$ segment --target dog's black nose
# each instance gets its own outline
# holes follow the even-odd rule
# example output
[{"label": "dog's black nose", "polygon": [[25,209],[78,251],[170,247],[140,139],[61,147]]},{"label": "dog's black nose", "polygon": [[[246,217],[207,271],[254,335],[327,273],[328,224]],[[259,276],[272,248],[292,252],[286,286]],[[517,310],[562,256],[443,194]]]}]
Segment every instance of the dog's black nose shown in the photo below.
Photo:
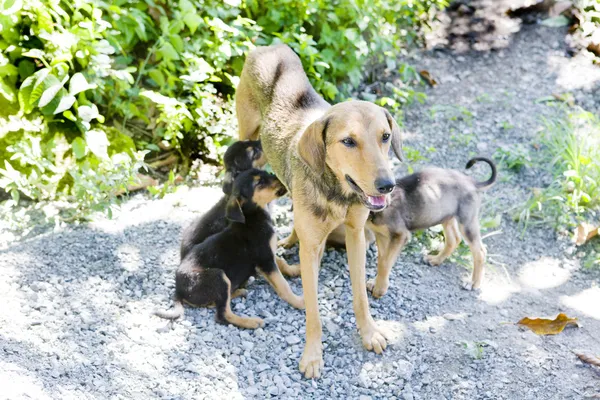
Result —
[{"label": "dog's black nose", "polygon": [[395,186],[394,182],[393,182],[386,178],[378,178],[375,182],[375,188],[382,194],[387,194],[393,191],[393,190]]}]

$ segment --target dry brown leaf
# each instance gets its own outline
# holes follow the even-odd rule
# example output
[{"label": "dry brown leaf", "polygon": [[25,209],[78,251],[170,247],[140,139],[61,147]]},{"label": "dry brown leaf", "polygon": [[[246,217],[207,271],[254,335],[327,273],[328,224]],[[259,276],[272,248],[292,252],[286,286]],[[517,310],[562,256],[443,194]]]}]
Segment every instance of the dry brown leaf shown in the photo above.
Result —
[{"label": "dry brown leaf", "polygon": [[584,244],[592,238],[598,235],[600,230],[600,226],[596,226],[588,223],[583,222],[576,227],[573,240],[578,247]]},{"label": "dry brown leaf", "polygon": [[581,353],[575,353],[579,359],[580,359],[584,362],[592,365],[600,367],[600,358],[588,355]]},{"label": "dry brown leaf", "polygon": [[517,324],[525,326],[532,330],[535,333],[539,335],[554,335],[562,332],[565,327],[569,325],[579,326],[576,318],[569,318],[565,313],[561,313],[553,320],[541,318],[531,319],[527,317],[520,320]]},{"label": "dry brown leaf", "polygon": [[431,75],[427,70],[423,70],[419,71],[419,73],[422,78],[427,81],[427,82],[430,86],[434,87],[438,84],[437,82]]}]

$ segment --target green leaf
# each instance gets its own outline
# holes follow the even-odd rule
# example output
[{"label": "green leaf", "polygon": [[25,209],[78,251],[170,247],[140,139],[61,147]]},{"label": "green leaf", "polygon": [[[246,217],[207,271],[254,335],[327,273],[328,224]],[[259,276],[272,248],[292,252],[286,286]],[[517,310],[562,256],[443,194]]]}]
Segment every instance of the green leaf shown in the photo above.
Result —
[{"label": "green leaf", "polygon": [[164,86],[166,82],[164,77],[161,71],[157,69],[152,69],[149,73],[150,78],[160,87]]},{"label": "green leaf", "polygon": [[27,114],[31,112],[32,108],[30,100],[31,94],[36,78],[34,75],[27,77],[19,89],[18,96],[21,111]]},{"label": "green leaf", "polygon": [[53,114],[58,114],[63,112],[71,108],[77,99],[73,96],[65,93],[66,95],[62,96],[60,99],[59,103],[55,109],[54,108]]},{"label": "green leaf", "polygon": [[74,115],[72,111],[68,110],[64,112],[63,111],[63,116],[68,119],[74,122],[77,121],[77,117]]},{"label": "green leaf", "polygon": [[541,24],[542,25],[549,27],[560,27],[567,26],[570,24],[570,20],[566,17],[563,15],[559,15],[559,16],[548,18],[542,21]]},{"label": "green leaf", "polygon": [[35,64],[31,61],[26,59],[19,61],[18,67],[19,75],[21,79],[25,79],[31,76],[35,71]]},{"label": "green leaf", "polygon": [[85,140],[91,152],[99,158],[102,159],[108,159],[107,148],[108,150],[109,143],[105,133],[103,131],[96,129],[86,131],[85,136]]},{"label": "green leaf", "polygon": [[178,53],[182,53],[184,50],[184,43],[182,39],[179,35],[171,35],[169,38],[170,42]]},{"label": "green leaf", "polygon": [[0,79],[0,95],[4,97],[9,103],[13,103],[17,98],[14,89],[3,81],[3,79]]},{"label": "green leaf", "polygon": [[179,60],[179,55],[173,46],[170,42],[165,42],[156,52],[158,61],[159,60],[163,60],[169,62],[167,61]]},{"label": "green leaf", "polygon": [[92,103],[92,106],[80,106],[78,109],[78,114],[79,118],[84,121],[90,123],[93,119],[97,119],[99,117],[99,113],[96,105]]},{"label": "green leaf", "polygon": [[97,88],[97,85],[93,84],[89,84],[83,74],[78,72],[73,75],[70,80],[69,85],[69,94],[73,96],[84,91]]},{"label": "green leaf", "polygon": [[86,144],[83,138],[79,137],[77,137],[72,141],[71,146],[76,159],[80,159],[86,156]]},{"label": "green leaf", "polygon": [[8,16],[11,15],[16,15],[22,8],[23,4],[22,0],[5,0],[0,2],[1,7],[0,8],[0,14]]},{"label": "green leaf", "polygon": [[54,98],[62,87],[62,83],[61,82],[57,80],[57,82],[53,84],[46,89],[44,91],[41,97],[40,98],[38,105],[39,108],[42,108],[49,104]]},{"label": "green leaf", "polygon": [[45,54],[42,50],[38,49],[32,49],[23,53],[22,52],[22,56],[33,58],[44,59],[45,55]]},{"label": "green leaf", "polygon": [[184,16],[183,21],[188,28],[193,35],[202,22],[203,21],[201,17],[195,12],[189,12]]}]

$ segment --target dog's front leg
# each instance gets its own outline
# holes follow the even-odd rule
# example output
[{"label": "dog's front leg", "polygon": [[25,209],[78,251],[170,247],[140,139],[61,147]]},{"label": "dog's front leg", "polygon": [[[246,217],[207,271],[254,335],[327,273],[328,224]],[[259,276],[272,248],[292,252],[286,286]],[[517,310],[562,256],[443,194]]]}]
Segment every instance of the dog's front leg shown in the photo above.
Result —
[{"label": "dog's front leg", "polygon": [[318,303],[318,278],[320,259],[326,238],[335,225],[327,221],[318,220],[307,210],[297,206],[294,211],[297,224],[296,229],[300,242],[299,255],[306,316],[306,342],[304,351],[298,367],[306,378],[318,378],[323,367],[322,344],[322,327],[319,314]]},{"label": "dog's front leg", "polygon": [[346,219],[346,241],[347,253],[353,296],[353,305],[359,331],[362,338],[363,345],[369,350],[375,351],[377,354],[381,354],[388,344],[380,328],[378,328],[370,313],[366,285],[366,274],[365,270],[366,258],[366,246],[364,230],[364,226],[368,216],[368,210],[362,206],[352,206],[348,211]]}]

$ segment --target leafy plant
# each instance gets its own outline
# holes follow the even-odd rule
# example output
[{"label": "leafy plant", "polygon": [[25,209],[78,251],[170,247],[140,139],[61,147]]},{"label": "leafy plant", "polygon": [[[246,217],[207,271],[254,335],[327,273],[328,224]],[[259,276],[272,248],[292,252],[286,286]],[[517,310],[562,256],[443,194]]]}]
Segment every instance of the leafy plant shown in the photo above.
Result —
[{"label": "leafy plant", "polygon": [[531,156],[527,148],[523,144],[519,144],[509,147],[499,147],[495,152],[493,157],[502,165],[507,169],[516,172],[520,172],[524,168],[530,167],[532,164]]},{"label": "leafy plant", "polygon": [[526,226],[532,218],[553,224],[556,227],[572,228],[585,219],[592,219],[597,217],[600,204],[600,164],[598,160],[600,156],[600,122],[594,114],[578,109],[566,110],[564,116],[545,121],[545,128],[541,134],[542,148],[546,159],[539,162],[549,162],[554,180],[548,188],[536,189],[518,217]]},{"label": "leafy plant", "polygon": [[[388,0],[300,0],[233,0],[224,2],[215,0],[184,0],[157,2],[149,0],[107,2],[102,0],[19,0],[0,2],[0,128],[1,188],[10,193],[14,206],[24,197],[37,201],[65,200],[74,206],[64,207],[70,219],[75,209],[82,217],[88,212],[113,207],[116,193],[122,193],[137,177],[139,168],[165,158],[175,161],[163,167],[185,175],[194,159],[207,163],[218,163],[226,145],[235,137],[236,124],[233,97],[246,53],[256,46],[281,42],[289,44],[298,54],[313,85],[328,100],[344,100],[359,83],[379,79],[382,68],[395,65],[396,55],[419,39],[438,9],[447,5],[447,0],[394,1]],[[394,111],[423,96],[413,91],[408,83],[395,90],[384,103]],[[398,70],[410,82],[416,80],[410,67],[401,64]],[[168,174],[152,169],[163,178]]]}]

